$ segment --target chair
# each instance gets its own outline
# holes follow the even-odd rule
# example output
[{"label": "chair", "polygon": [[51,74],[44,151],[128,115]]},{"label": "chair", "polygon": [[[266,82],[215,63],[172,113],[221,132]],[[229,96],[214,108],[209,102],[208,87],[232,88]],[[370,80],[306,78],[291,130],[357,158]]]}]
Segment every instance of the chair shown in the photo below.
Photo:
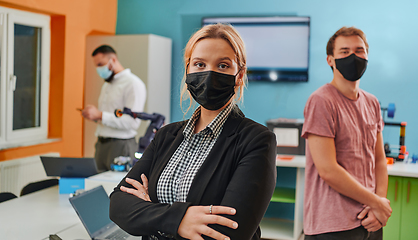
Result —
[{"label": "chair", "polygon": [[23,196],[30,193],[47,188],[53,186],[58,185],[59,180],[57,179],[49,179],[40,181],[36,182],[33,182],[26,185],[21,191],[20,196]]},{"label": "chair", "polygon": [[0,195],[0,203],[2,202],[16,198],[18,197],[14,194],[10,192],[1,192]]}]

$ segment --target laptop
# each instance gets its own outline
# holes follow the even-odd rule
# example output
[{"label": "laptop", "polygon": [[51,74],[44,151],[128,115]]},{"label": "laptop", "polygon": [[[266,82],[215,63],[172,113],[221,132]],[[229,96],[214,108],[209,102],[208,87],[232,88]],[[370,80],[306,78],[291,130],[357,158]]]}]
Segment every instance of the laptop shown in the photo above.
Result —
[{"label": "laptop", "polygon": [[123,230],[110,220],[109,215],[109,210],[110,200],[102,185],[84,192],[73,197],[68,199],[70,202],[80,219],[88,233],[92,239],[130,239],[142,239],[141,237],[137,237],[130,235]]},{"label": "laptop", "polygon": [[94,158],[72,158],[56,157],[52,157],[40,156],[41,160],[47,175],[48,176],[66,177],[73,178],[86,178],[93,175],[99,173]]}]

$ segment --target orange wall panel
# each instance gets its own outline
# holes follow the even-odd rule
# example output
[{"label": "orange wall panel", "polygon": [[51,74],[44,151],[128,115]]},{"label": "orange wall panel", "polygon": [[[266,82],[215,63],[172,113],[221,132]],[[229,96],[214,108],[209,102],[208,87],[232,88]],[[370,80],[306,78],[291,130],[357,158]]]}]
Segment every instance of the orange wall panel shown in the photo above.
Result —
[{"label": "orange wall panel", "polygon": [[114,35],[116,26],[117,8],[117,0],[77,0],[67,1],[45,0],[0,0],[0,6],[33,12],[46,14],[51,16],[51,70],[50,75],[49,138],[60,138],[60,141],[32,146],[0,150],[0,160],[6,160],[51,152],[57,152],[66,157],[81,157],[83,142],[83,120],[77,108],[83,108],[85,54],[86,36],[93,32]]}]

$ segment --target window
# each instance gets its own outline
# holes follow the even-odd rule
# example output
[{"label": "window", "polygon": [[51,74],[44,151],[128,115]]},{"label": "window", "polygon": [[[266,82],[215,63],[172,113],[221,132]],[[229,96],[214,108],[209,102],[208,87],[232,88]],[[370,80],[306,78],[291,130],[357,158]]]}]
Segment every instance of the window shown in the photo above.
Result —
[{"label": "window", "polygon": [[48,114],[50,59],[50,17],[46,15],[37,14],[0,7],[0,146],[17,146],[27,142],[32,142],[47,139],[48,131]]}]

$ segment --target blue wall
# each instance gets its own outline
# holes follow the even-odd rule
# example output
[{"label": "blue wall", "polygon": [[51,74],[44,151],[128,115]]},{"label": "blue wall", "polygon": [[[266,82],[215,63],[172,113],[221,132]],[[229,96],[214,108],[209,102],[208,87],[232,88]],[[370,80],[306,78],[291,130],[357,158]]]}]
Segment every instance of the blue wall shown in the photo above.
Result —
[{"label": "blue wall", "polygon": [[[173,39],[172,94],[172,104],[171,117],[172,121],[183,120],[183,114],[179,106],[179,84],[183,74],[182,53],[188,39],[200,26],[202,17],[213,16],[257,16],[288,15],[311,16],[311,24],[309,83],[250,83],[245,93],[244,104],[241,108],[247,116],[264,125],[266,120],[274,118],[303,118],[303,108],[308,97],[317,88],[332,80],[332,72],[326,62],[325,46],[330,36],[342,26],[356,26],[366,33],[370,47],[368,68],[361,80],[360,87],[376,96],[385,108],[390,103],[396,103],[395,119],[387,119],[396,122],[407,121],[405,144],[410,153],[418,154],[417,97],[415,93],[418,88],[418,60],[415,47],[418,42],[418,1],[408,0],[391,1],[363,0],[342,1],[320,0],[294,0],[290,1],[280,0],[220,0],[202,1],[180,0],[119,0],[116,34],[145,34],[150,33],[167,37]],[[399,137],[399,127],[386,127],[383,133],[385,142],[398,145]]]}]

